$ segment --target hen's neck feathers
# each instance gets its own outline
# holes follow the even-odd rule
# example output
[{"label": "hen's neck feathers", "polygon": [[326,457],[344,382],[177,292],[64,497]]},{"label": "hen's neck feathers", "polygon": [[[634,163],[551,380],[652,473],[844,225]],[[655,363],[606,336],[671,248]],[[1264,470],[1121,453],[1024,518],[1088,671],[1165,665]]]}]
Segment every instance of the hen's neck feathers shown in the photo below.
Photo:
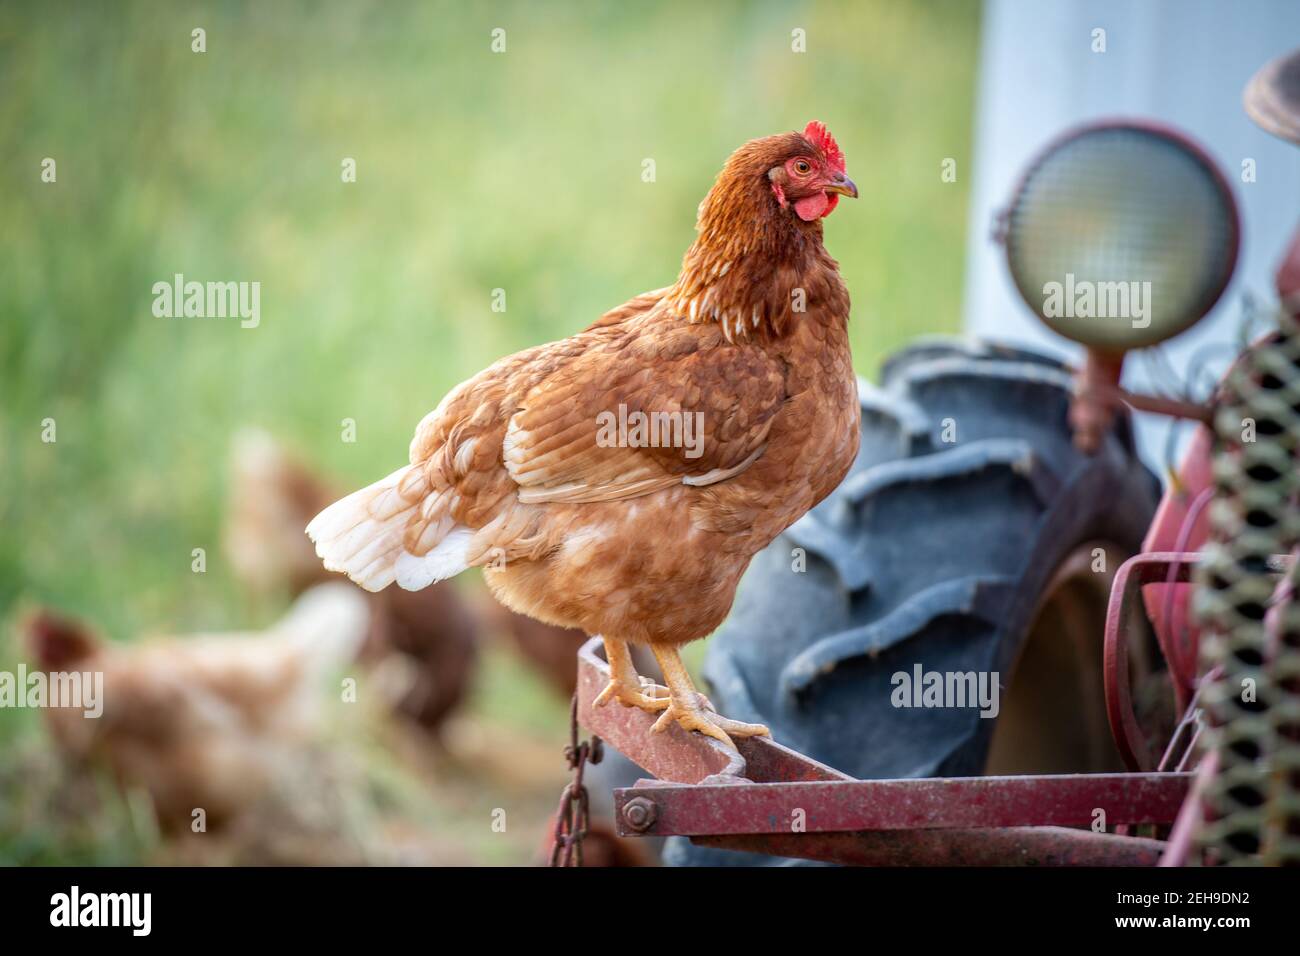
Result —
[{"label": "hen's neck feathers", "polygon": [[681,273],[664,298],[669,309],[690,322],[717,322],[729,342],[782,338],[797,320],[814,315],[843,322],[848,318],[848,297],[836,263],[823,248],[821,221],[805,222],[775,203],[766,174],[773,162],[750,144],[733,154],[699,208],[696,239],[685,255]]}]

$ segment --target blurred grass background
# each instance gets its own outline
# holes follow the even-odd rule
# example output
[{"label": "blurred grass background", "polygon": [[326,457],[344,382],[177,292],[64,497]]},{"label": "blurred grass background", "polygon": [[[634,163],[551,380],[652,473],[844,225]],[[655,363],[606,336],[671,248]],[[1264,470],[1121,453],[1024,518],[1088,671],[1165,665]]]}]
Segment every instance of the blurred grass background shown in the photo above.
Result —
[{"label": "blurred grass background", "polygon": [[[979,4],[957,0],[779,3],[155,3],[86,4],[43,1],[0,5],[0,609],[4,622],[24,603],[48,603],[95,621],[113,638],[264,625],[275,610],[253,612],[223,565],[219,537],[230,436],[242,425],[263,425],[340,483],[360,486],[402,463],[414,424],[454,385],[505,353],[575,332],[635,293],[671,283],[692,235],[696,207],[728,153],[745,140],[824,119],[839,140],[863,198],[842,205],[825,230],[853,296],[852,338],[858,370],[871,377],[883,356],[917,334],[957,329],[967,197],[965,180],[939,181],[945,156],[967,169]],[[261,282],[261,327],[242,330],[237,320],[159,319],[151,315],[152,285],[182,272],[187,279]],[[561,740],[565,709],[498,654],[489,659],[474,710]],[[2,762],[37,736],[37,714],[0,710],[0,786],[20,786]],[[342,158],[356,158],[357,183],[341,183]],[[57,160],[57,184],[40,181],[43,158]],[[207,549],[207,573],[191,572],[191,550]],[[206,29],[207,53],[191,52],[193,28]],[[489,50],[494,27],[506,29],[506,53]],[[806,30],[807,53],[791,52],[792,29]],[[44,418],[57,421],[57,443],[41,443]],[[491,311],[492,289],[506,290],[507,312]],[[356,420],[356,443],[340,440],[343,418]],[[656,182],[641,182],[643,159],[656,161]],[[0,668],[13,669],[17,647],[0,652]]]}]

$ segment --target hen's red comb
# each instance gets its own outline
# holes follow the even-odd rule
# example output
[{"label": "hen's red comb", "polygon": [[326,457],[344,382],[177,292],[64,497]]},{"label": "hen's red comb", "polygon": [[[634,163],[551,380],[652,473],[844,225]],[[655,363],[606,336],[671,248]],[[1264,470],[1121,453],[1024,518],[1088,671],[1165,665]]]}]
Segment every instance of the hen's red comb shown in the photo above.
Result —
[{"label": "hen's red comb", "polygon": [[803,132],[805,138],[822,151],[831,167],[840,172],[845,172],[845,163],[843,154],[831,133],[821,121],[809,121]]}]

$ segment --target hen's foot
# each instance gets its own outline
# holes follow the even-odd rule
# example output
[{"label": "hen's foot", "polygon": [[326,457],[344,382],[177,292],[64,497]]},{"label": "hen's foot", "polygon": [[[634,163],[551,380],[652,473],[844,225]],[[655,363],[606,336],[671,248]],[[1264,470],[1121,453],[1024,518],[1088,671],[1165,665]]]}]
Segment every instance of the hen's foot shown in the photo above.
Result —
[{"label": "hen's foot", "polygon": [[673,721],[688,731],[696,731],[718,740],[732,749],[736,749],[731,737],[770,736],[770,730],[764,725],[746,723],[725,718],[710,709],[706,698],[696,692],[689,698],[672,699],[669,705],[652,727],[652,732],[663,732]]},{"label": "hen's foot", "polygon": [[671,706],[667,688],[658,685],[646,678],[641,677],[635,682],[615,677],[595,699],[594,705],[598,707],[605,705],[614,699],[625,705],[636,707],[649,712],[656,712],[664,710]]},{"label": "hen's foot", "polygon": [[604,641],[611,677],[610,682],[594,701],[595,707],[603,706],[612,700],[653,713],[663,710],[669,706],[669,690],[637,674],[626,642],[606,637]]},{"label": "hen's foot", "polygon": [[671,645],[651,644],[652,648],[670,691],[671,703],[652,727],[652,732],[662,732],[674,721],[685,729],[699,732],[718,740],[732,749],[736,749],[731,737],[770,736],[770,730],[762,725],[739,722],[718,715],[707,698],[696,690],[675,646]]}]

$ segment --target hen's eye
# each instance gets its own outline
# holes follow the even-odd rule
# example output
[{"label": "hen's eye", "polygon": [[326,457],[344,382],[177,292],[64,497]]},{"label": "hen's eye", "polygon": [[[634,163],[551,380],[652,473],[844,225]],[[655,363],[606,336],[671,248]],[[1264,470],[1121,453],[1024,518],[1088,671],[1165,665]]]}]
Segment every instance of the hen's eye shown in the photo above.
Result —
[{"label": "hen's eye", "polygon": [[811,166],[806,160],[797,160],[794,165],[796,170],[799,174],[804,175],[810,172]]}]

